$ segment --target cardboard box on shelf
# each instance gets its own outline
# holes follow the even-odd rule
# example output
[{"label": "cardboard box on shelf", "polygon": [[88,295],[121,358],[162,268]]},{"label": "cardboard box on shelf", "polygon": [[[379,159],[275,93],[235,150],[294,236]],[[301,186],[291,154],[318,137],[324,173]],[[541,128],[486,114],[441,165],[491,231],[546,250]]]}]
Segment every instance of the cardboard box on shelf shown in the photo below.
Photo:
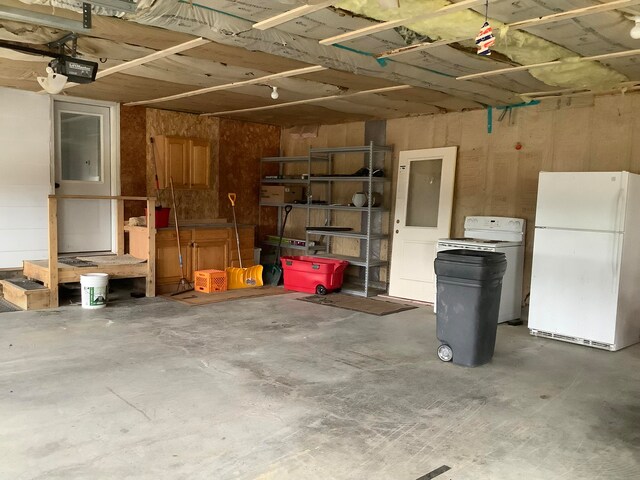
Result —
[{"label": "cardboard box on shelf", "polygon": [[273,204],[292,203],[296,201],[300,202],[304,201],[304,195],[303,197],[304,190],[302,186],[290,186],[273,185],[269,186],[261,186],[261,202],[263,203]]}]

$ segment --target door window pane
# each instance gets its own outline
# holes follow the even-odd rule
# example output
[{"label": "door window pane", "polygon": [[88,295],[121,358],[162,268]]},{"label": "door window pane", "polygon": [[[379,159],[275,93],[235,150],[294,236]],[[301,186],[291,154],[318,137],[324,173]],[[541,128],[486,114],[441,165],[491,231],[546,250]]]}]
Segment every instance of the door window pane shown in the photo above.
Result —
[{"label": "door window pane", "polygon": [[442,169],[442,159],[431,159],[429,160],[420,160],[410,162],[409,182],[407,203],[406,220],[406,226],[427,227],[437,227]]},{"label": "door window pane", "polygon": [[96,182],[102,181],[101,116],[77,113],[61,112],[60,117],[61,173],[61,180],[70,180]]}]

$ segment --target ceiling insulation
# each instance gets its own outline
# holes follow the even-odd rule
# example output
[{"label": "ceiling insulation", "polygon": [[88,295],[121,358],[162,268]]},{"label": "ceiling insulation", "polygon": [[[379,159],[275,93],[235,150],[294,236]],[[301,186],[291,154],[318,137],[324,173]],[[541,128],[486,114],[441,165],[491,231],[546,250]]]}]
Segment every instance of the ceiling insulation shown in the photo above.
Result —
[{"label": "ceiling insulation", "polygon": [[[550,5],[539,0],[491,1],[488,14],[497,38],[492,57],[478,57],[473,39],[381,59],[378,54],[418,43],[475,37],[484,19],[484,7],[480,2],[470,9],[389,29],[334,45],[320,45],[321,40],[379,24],[384,21],[420,15],[457,3],[444,0],[407,0],[384,2],[376,0],[345,0],[263,31],[253,28],[254,24],[295,8],[305,2],[230,0],[139,0],[136,14],[123,14],[98,7],[90,36],[80,36],[77,50],[87,59],[104,62],[100,69],[110,68],[202,36],[213,43],[141,65],[88,85],[74,87],[70,94],[123,102],[141,102],[317,65],[328,68],[324,71],[255,83],[217,92],[154,103],[154,107],[206,113],[264,108],[251,114],[237,113],[233,117],[280,124],[309,123],[355,119],[384,118],[521,103],[523,93],[578,89],[602,91],[620,88],[640,78],[640,57],[632,56],[577,63],[571,59],[640,48],[640,41],[629,38],[632,22],[624,17],[637,11],[638,5],[529,27],[525,30],[499,28],[506,24],[607,3],[594,0],[560,0]],[[36,90],[35,75],[43,71],[47,58],[29,57],[0,48],[1,85]],[[0,20],[0,40],[43,45],[65,34],[59,30]],[[0,0],[0,4],[77,19],[81,2],[68,0]],[[469,80],[455,78],[483,72],[558,60],[563,62],[546,67]],[[306,99],[344,95],[398,85],[413,86],[409,90],[327,100],[321,104],[299,104]],[[281,98],[276,102],[270,99],[270,85],[279,87]],[[294,106],[268,111],[267,107],[294,101]]]}]

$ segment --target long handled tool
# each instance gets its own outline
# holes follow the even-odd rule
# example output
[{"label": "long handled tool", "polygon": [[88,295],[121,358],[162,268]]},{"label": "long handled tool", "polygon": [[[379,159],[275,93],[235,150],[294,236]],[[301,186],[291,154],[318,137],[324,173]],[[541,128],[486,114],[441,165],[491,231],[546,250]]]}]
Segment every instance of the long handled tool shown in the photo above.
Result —
[{"label": "long handled tool", "polygon": [[177,212],[174,189],[172,178],[170,176],[170,185],[172,201],[172,206],[174,213],[174,217],[176,233],[178,253],[178,257],[181,276],[176,292],[171,295],[177,295],[184,292],[190,291],[194,289],[193,285],[189,281],[184,274],[183,258],[182,256],[180,236],[178,216]]},{"label": "long handled tool", "polygon": [[236,193],[229,193],[228,196],[231,204],[233,215],[233,220],[240,268],[230,267],[226,269],[227,275],[227,289],[236,289],[262,286],[263,282],[262,277],[263,269],[262,265],[257,265],[243,269],[242,260],[235,209]]},{"label": "long handled tool", "polygon": [[283,222],[277,247],[276,256],[274,264],[265,266],[264,275],[264,279],[266,283],[273,286],[277,286],[279,284],[282,277],[283,271],[280,260],[281,245],[288,216],[292,209],[292,205],[287,205],[285,208],[285,216]]}]

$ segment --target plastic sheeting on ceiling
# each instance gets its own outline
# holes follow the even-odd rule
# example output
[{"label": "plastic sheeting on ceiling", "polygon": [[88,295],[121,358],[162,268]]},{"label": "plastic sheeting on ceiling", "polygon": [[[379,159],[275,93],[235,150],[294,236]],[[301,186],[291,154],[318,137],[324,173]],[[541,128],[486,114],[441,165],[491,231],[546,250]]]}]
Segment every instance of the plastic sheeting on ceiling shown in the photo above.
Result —
[{"label": "plastic sheeting on ceiling", "polygon": [[[408,25],[410,36],[406,35],[407,29],[395,29],[360,38],[342,45],[326,46],[318,44],[318,40],[370,25],[375,22],[416,15],[450,4],[445,0],[400,0],[400,8],[382,8],[377,0],[346,0],[336,3],[334,8],[324,9],[265,31],[250,28],[253,23],[290,9],[295,5],[273,0],[259,2],[243,0],[196,0],[192,3],[182,0],[140,0],[137,14],[123,15],[127,20],[206,37],[216,42],[274,54],[309,63],[440,91],[484,104],[496,105],[521,101],[517,93],[558,88],[585,88],[605,90],[616,86],[638,73],[638,65],[634,58],[617,59],[606,63],[619,68],[615,69],[597,62],[573,62],[569,60],[577,54],[590,55],[636,47],[638,42],[630,39],[627,33],[632,24],[621,13],[613,11],[547,25],[526,31],[507,31],[506,35],[498,35],[494,57],[477,57],[472,41],[409,54],[384,61],[374,59],[376,53],[406,45],[409,38],[439,40],[475,35],[485,17],[472,9]],[[590,1],[572,0],[556,1],[552,7],[534,0],[521,0],[517,2],[495,1],[490,6],[489,15],[495,29],[505,23],[596,4]],[[456,76],[490,70],[514,64],[530,64],[557,59],[570,59],[559,65],[472,81],[457,81]],[[50,4],[58,7],[78,10],[80,3],[68,0],[21,0],[25,3]],[[101,8],[100,14],[114,14]]]}]

